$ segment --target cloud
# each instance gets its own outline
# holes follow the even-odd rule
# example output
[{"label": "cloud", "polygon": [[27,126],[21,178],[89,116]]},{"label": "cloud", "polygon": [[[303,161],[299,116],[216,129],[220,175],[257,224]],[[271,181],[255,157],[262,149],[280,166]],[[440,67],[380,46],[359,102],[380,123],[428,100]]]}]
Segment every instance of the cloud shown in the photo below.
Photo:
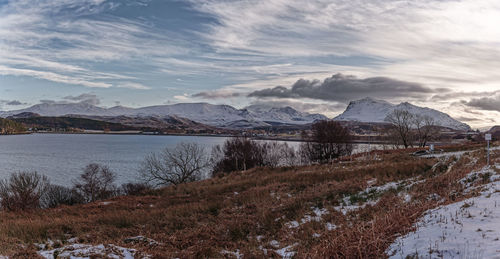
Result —
[{"label": "cloud", "polygon": [[0,100],[0,104],[11,106],[15,106],[26,105],[29,103],[25,103],[18,100]]},{"label": "cloud", "polygon": [[96,82],[80,78],[47,71],[42,71],[31,69],[27,69],[13,68],[0,65],[0,75],[30,76],[36,78],[43,79],[55,82],[62,83],[85,86],[95,88],[107,88],[112,86],[111,84],[103,82]]},{"label": "cloud", "polygon": [[253,97],[264,98],[268,97],[283,98],[294,98],[298,99],[303,98],[332,101],[344,102],[348,102],[354,99],[369,96],[369,97],[389,99],[405,97],[408,98],[418,98],[425,97],[435,92],[434,90],[416,83],[406,82],[384,77],[377,77],[362,79],[352,76],[340,74],[336,74],[328,78],[324,79],[322,82],[318,80],[309,80],[301,79],[295,82],[290,89],[282,86],[255,91],[249,94],[249,97]]},{"label": "cloud", "polygon": [[490,97],[474,98],[469,101],[462,100],[461,103],[470,107],[478,108],[483,110],[496,111],[500,111],[500,96],[496,96],[494,97]]},{"label": "cloud", "polygon": [[186,101],[190,99],[189,95],[186,93],[182,94],[184,95],[177,95],[173,97],[176,99],[182,101]]},{"label": "cloud", "polygon": [[[136,64],[143,63],[138,61],[148,57],[152,59],[185,52],[186,44],[182,44],[183,40],[174,38],[168,30],[157,29],[145,20],[126,16],[114,15],[113,11],[120,5],[103,0],[59,0],[55,1],[43,0],[34,3],[28,0],[15,0],[0,4],[0,50],[0,75],[27,76],[65,84],[104,88],[113,87],[122,87],[138,89],[147,89],[149,88],[126,80],[133,78],[127,74],[135,73],[138,69]],[[118,71],[110,68],[118,62],[126,62],[126,66]],[[106,70],[114,72],[109,74]]]},{"label": "cloud", "polygon": [[43,99],[39,101],[41,104],[52,104],[59,103],[54,100]]},{"label": "cloud", "polygon": [[219,99],[234,98],[243,96],[246,95],[240,92],[236,92],[229,90],[215,90],[213,91],[206,91],[197,93],[192,95],[192,97],[196,98],[211,99]]},{"label": "cloud", "polygon": [[10,101],[6,103],[6,105],[15,106],[21,105],[25,105],[28,103],[23,103],[17,100],[12,100],[14,101]]},{"label": "cloud", "polygon": [[63,100],[76,101],[81,103],[85,103],[93,105],[98,105],[100,104],[100,100],[97,95],[89,93],[84,93],[77,96],[67,96],[63,97]]},{"label": "cloud", "polygon": [[458,120],[464,122],[482,122],[487,121],[493,123],[495,122],[495,120],[491,118],[485,118],[483,119],[475,117],[457,116],[459,117],[454,117]]},{"label": "cloud", "polygon": [[146,90],[151,89],[151,88],[142,84],[133,82],[124,82],[120,84],[119,83],[118,87],[123,88],[135,89],[142,90]]}]

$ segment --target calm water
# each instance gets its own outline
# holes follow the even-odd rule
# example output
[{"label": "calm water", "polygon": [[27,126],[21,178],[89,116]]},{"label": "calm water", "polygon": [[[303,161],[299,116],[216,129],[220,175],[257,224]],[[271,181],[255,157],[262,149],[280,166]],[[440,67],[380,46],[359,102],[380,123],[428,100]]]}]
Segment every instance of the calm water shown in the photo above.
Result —
[{"label": "calm water", "polygon": [[[117,184],[139,181],[137,169],[146,155],[152,152],[157,152],[166,147],[172,147],[181,142],[194,142],[204,145],[209,151],[212,146],[223,143],[226,138],[220,137],[174,136],[121,135],[60,134],[32,134],[26,135],[0,136],[0,178],[7,178],[12,172],[21,171],[36,171],[49,177],[52,183],[69,186],[87,164],[92,163],[99,163],[107,165],[117,174]],[[358,145],[356,151],[364,151],[375,148],[377,145]],[[298,147],[298,142],[290,142],[291,146]]]}]

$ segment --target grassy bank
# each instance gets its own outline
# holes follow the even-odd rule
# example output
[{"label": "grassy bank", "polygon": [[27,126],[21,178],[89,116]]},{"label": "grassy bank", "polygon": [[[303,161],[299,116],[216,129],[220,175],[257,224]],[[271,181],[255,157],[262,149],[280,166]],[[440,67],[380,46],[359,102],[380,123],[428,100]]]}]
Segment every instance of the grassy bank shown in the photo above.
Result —
[{"label": "grassy bank", "polygon": [[[413,223],[428,209],[469,197],[475,193],[462,194],[464,187],[459,181],[468,173],[483,166],[484,150],[434,158],[421,158],[409,156],[407,151],[386,151],[356,156],[352,160],[329,165],[277,168],[259,168],[208,180],[164,188],[142,196],[119,197],[103,202],[20,213],[0,212],[0,255],[34,255],[38,249],[33,243],[47,243],[48,239],[57,241],[49,246],[56,248],[76,239],[78,243],[101,244],[112,244],[135,249],[158,258],[226,257],[232,258],[241,253],[247,258],[278,257],[291,254],[298,258],[309,257],[381,257],[397,236],[412,230]],[[140,235],[156,241],[130,242],[125,239]],[[494,153],[492,161],[499,158]]]}]

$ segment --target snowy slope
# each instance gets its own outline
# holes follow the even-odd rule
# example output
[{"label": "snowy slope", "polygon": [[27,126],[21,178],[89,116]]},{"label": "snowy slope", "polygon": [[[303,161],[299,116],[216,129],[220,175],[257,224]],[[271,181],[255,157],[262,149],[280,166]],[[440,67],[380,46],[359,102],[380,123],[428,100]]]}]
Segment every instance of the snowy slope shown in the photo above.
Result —
[{"label": "snowy slope", "polygon": [[349,121],[372,122],[384,122],[384,120],[389,113],[393,111],[394,105],[385,101],[368,98],[369,97],[355,101],[351,101],[343,113],[334,118],[334,120],[343,121]]},{"label": "snowy slope", "polygon": [[273,122],[291,124],[304,124],[314,122],[315,120],[328,119],[324,116],[319,114],[312,114],[300,112],[290,107],[259,107],[255,106],[251,109],[237,109],[228,105],[216,105],[205,103],[182,103],[170,105],[162,105],[137,108],[132,108],[120,106],[109,108],[98,107],[87,103],[44,103],[20,110],[0,112],[0,117],[6,117],[21,113],[29,112],[39,114],[43,116],[81,115],[94,116],[150,116],[161,117],[172,115],[192,120],[201,123],[214,126],[229,127],[235,128],[244,127],[266,126],[268,122]]},{"label": "snowy slope", "polygon": [[490,175],[491,183],[484,186],[480,196],[430,210],[426,214],[416,225],[417,229],[405,236],[399,237],[390,247],[387,251],[391,258],[500,258],[499,244],[500,236],[499,230],[500,224],[500,207],[498,201],[500,197],[500,181],[500,176],[496,172],[498,165],[493,168],[486,167],[477,172],[473,172],[463,179],[464,183],[470,182],[470,179],[479,179],[485,175]]},{"label": "snowy slope", "polygon": [[381,100],[377,100],[370,98],[366,98],[359,100],[350,102],[348,106],[344,112],[338,116],[333,120],[342,121],[376,122],[386,122],[387,115],[396,109],[409,111],[410,113],[429,116],[433,118],[437,125],[458,130],[470,130],[470,126],[454,119],[447,114],[430,108],[416,106],[406,102],[396,105]]},{"label": "snowy slope", "polygon": [[304,124],[313,122],[317,120],[325,120],[329,119],[325,116],[320,114],[311,114],[298,111],[289,106],[283,107],[275,107],[264,105],[252,105],[245,108],[252,117],[258,118],[263,121],[272,122],[277,122],[293,124]]}]

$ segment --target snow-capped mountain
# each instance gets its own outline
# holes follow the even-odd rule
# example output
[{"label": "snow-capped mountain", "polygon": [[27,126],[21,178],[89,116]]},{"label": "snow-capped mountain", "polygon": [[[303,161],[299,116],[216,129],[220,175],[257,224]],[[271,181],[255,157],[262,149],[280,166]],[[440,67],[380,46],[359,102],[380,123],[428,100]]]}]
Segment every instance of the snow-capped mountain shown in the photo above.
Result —
[{"label": "snow-capped mountain", "polygon": [[160,117],[172,115],[188,119],[197,122],[213,126],[226,127],[240,127],[243,125],[247,128],[258,126],[266,126],[270,122],[274,123],[295,124],[305,124],[314,122],[315,120],[328,119],[324,116],[319,114],[312,114],[300,112],[290,107],[275,107],[253,106],[242,109],[237,109],[228,105],[216,105],[205,103],[182,103],[170,105],[162,105],[137,108],[133,108],[118,106],[107,108],[98,107],[87,103],[44,103],[35,105],[25,109],[12,111],[0,112],[0,117],[6,117],[25,112],[35,113],[44,116],[82,115],[91,116],[129,116],[144,117],[149,116]]},{"label": "snow-capped mountain", "polygon": [[387,122],[387,117],[393,110],[406,110],[413,114],[429,116],[434,119],[436,125],[451,128],[457,130],[463,130],[465,131],[470,130],[470,126],[466,124],[454,119],[447,114],[430,108],[416,106],[406,102],[395,105],[385,101],[373,99],[368,97],[360,100],[350,102],[345,111],[341,114],[334,118],[334,120],[341,121],[377,122]]},{"label": "snow-capped mountain", "polygon": [[318,120],[324,120],[329,119],[325,116],[320,114],[311,114],[297,111],[293,108],[288,106],[284,107],[275,107],[264,105],[252,105],[245,108],[252,117],[259,118],[264,121],[273,122],[283,122],[293,124],[304,124],[312,122]]}]

